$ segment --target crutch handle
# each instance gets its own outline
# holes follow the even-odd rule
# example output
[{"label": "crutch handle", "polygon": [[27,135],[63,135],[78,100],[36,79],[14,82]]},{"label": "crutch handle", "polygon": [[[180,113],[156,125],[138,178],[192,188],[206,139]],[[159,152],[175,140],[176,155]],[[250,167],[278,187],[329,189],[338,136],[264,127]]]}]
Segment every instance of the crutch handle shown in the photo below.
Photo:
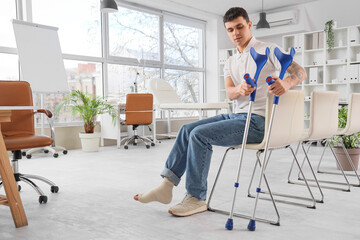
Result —
[{"label": "crutch handle", "polygon": [[[251,87],[255,87],[257,86],[255,82],[251,78],[249,73],[247,73],[244,75],[244,79],[248,85],[249,84]],[[254,102],[255,100],[256,92],[256,88],[250,95],[250,101]]]},{"label": "crutch handle", "polygon": [[[269,86],[273,84],[274,82],[275,84],[275,82],[271,76],[268,76],[266,79],[266,81]],[[279,96],[274,96],[273,104],[278,104],[279,100]]]},{"label": "crutch handle", "polygon": [[274,83],[275,83],[275,82],[271,76],[269,76],[266,78],[266,82],[269,86]]}]

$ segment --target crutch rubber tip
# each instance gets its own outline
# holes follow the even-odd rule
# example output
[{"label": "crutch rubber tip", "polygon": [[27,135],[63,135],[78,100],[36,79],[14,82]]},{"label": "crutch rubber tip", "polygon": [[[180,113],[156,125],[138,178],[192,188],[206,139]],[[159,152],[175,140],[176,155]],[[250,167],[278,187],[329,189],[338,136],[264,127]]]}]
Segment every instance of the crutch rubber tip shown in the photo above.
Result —
[{"label": "crutch rubber tip", "polygon": [[225,227],[227,228],[225,229],[232,230],[233,228],[233,219],[231,219],[229,218],[226,223]]},{"label": "crutch rubber tip", "polygon": [[255,231],[256,226],[255,221],[256,220],[250,220],[247,228],[248,228],[249,231]]}]

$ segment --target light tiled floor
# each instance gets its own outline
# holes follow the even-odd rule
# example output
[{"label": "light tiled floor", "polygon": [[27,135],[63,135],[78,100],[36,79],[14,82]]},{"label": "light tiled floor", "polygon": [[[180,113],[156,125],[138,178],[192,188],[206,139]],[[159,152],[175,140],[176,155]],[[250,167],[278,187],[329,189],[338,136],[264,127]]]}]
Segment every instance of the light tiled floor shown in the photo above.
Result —
[{"label": "light tiled floor", "polygon": [[[183,180],[174,191],[173,202],[169,205],[162,205],[158,203],[140,204],[132,199],[134,194],[145,191],[157,185],[161,180],[159,174],[164,166],[165,160],[175,140],[165,140],[156,146],[146,150],[144,146],[130,146],[129,150],[119,149],[115,147],[104,147],[97,153],[85,153],[79,150],[71,151],[66,156],[62,155],[57,159],[40,154],[35,154],[31,160],[25,159],[20,162],[20,172],[42,175],[49,178],[60,186],[59,194],[51,194],[46,184],[38,183],[49,197],[48,203],[39,205],[35,191],[23,183],[21,194],[30,226],[17,229],[14,227],[8,207],[0,206],[0,240],[11,239],[27,239],[31,240],[54,239],[175,239],[283,239],[300,240],[325,239],[360,239],[360,188],[353,187],[351,192],[347,192],[325,189],[325,204],[317,204],[317,210],[281,203],[277,203],[281,217],[281,227],[257,222],[256,232],[249,232],[246,228],[249,220],[234,218],[234,230],[228,231],[224,227],[228,216],[207,212],[184,218],[173,217],[167,213],[169,206],[182,200],[185,193]],[[281,150],[273,153],[267,174],[273,190],[289,192],[307,196],[306,187],[287,184],[287,175],[292,159],[288,150]],[[212,205],[229,211],[233,192],[233,188],[240,150],[230,151]],[[246,151],[235,210],[251,214],[254,203],[253,199],[247,197],[247,188],[254,161],[255,151]],[[208,181],[209,190],[211,188],[225,148],[215,146]],[[258,216],[274,218],[274,212],[269,201],[259,200]],[[335,169],[335,164],[328,153],[324,168]],[[314,161],[318,159],[322,149],[316,147],[311,150]],[[342,179],[338,176],[321,175],[322,179]],[[314,194],[318,197],[318,193],[314,187]]]}]

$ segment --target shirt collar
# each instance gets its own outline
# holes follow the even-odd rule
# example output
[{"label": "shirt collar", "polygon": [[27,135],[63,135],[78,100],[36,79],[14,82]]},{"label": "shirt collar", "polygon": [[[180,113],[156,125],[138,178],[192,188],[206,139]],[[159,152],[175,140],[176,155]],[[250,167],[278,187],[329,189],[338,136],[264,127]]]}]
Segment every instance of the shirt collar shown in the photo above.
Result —
[{"label": "shirt collar", "polygon": [[257,40],[256,39],[253,35],[252,37],[248,44],[244,50],[243,53],[240,53],[237,49],[236,54],[238,58],[244,53],[246,53],[250,51],[251,47],[253,47],[255,44]]},{"label": "shirt collar", "polygon": [[252,37],[248,44],[244,50],[243,52],[249,52],[252,46],[253,47],[255,45],[256,41],[257,41],[255,37]]}]

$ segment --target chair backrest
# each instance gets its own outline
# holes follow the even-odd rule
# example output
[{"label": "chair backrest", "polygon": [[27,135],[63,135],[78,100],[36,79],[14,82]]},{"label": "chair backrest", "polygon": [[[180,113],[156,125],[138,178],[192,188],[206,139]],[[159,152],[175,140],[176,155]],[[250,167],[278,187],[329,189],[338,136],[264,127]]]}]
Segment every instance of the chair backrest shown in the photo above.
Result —
[{"label": "chair backrest", "polygon": [[[275,113],[273,121],[269,143],[269,147],[273,148],[285,146],[291,144],[300,140],[302,135],[303,129],[304,107],[304,91],[299,91],[291,90],[285,94],[280,97],[279,103],[276,107]],[[269,94],[267,102],[266,113],[264,142],[266,139],[266,134],[267,134],[273,106],[273,95]]]},{"label": "chair backrest", "polygon": [[[0,106],[33,106],[32,92],[29,83],[24,81],[0,81]],[[21,135],[35,135],[34,124],[34,119],[33,110],[16,110],[12,111],[11,118],[11,122],[1,124],[1,130],[4,137],[16,136]]]},{"label": "chair backrest", "polygon": [[128,125],[142,125],[151,124],[153,119],[153,95],[148,93],[131,93],[126,95],[126,117],[125,124]]},{"label": "chair backrest", "polygon": [[176,92],[169,83],[164,80],[155,78],[154,78],[149,81],[149,85],[148,87],[150,92],[153,93],[155,101],[156,104],[171,103],[181,103],[181,99],[178,96]]},{"label": "chair backrest", "polygon": [[310,111],[310,119],[309,136],[309,140],[318,140],[328,138],[332,136],[337,132],[338,128],[338,111],[339,93],[334,91],[313,91],[312,93]]},{"label": "chair backrest", "polygon": [[346,135],[354,134],[355,133],[360,132],[360,93],[352,93],[350,97],[348,108],[348,112],[346,128]]}]

